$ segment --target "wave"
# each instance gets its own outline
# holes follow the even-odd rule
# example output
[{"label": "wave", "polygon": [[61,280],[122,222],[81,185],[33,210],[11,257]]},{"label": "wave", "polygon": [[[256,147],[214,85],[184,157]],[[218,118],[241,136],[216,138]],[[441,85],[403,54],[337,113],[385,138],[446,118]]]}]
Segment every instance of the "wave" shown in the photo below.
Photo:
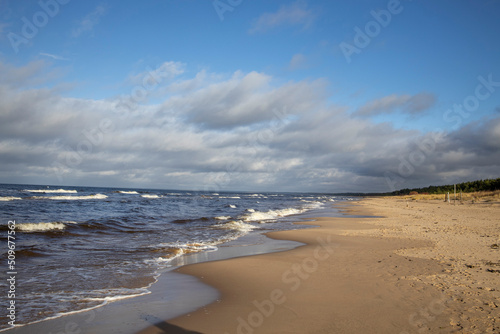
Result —
[{"label": "wave", "polygon": [[61,200],[85,200],[100,199],[104,199],[108,198],[108,196],[103,194],[93,194],[95,195],[79,196],[54,196],[40,197],[36,197],[36,199],[42,199]]},{"label": "wave", "polygon": [[231,204],[228,206],[231,208],[235,208],[238,206]]},{"label": "wave", "polygon": [[156,199],[161,197],[155,194],[142,194],[141,197],[151,199]]},{"label": "wave", "polygon": [[77,193],[77,190],[73,190],[57,189],[40,189],[36,190],[23,190],[27,192],[42,193]]},{"label": "wave", "polygon": [[256,211],[252,209],[246,209],[249,213],[242,216],[241,219],[248,222],[251,221],[256,221],[260,222],[273,221],[280,217],[284,217],[286,216],[293,215],[305,212],[308,210],[303,209],[289,208],[278,210],[270,210],[266,212]]},{"label": "wave", "polygon": [[76,224],[77,222],[70,221],[67,221],[63,222],[51,222],[29,223],[20,223],[16,224],[16,228],[18,231],[27,232],[42,232],[58,230],[63,230],[66,228],[66,224]]},{"label": "wave", "polygon": [[214,218],[217,220],[227,220],[231,218],[231,216],[219,216]]},{"label": "wave", "polygon": [[[55,315],[51,316],[24,324],[16,324],[15,327],[22,327],[28,325],[39,323],[43,321],[52,320],[65,316],[72,315],[97,309],[112,302],[144,295],[152,293],[148,289],[151,285],[146,286],[148,287],[134,288],[115,288],[95,290],[91,291],[97,295],[103,295],[105,296],[93,297],[87,297],[80,300],[83,302],[97,302],[98,304],[70,311],[58,312]],[[9,330],[13,327],[10,327],[5,329],[1,329],[0,332]],[[55,296],[62,295],[57,293],[56,292]],[[63,295],[66,295],[65,291]]]},{"label": "wave", "polygon": [[225,229],[229,229],[236,230],[242,232],[249,232],[257,228],[257,227],[244,222],[240,221],[232,221],[222,224],[217,225],[214,227]]},{"label": "wave", "polygon": [[309,210],[314,209],[320,208],[320,207],[324,206],[324,203],[318,201],[314,201],[300,200],[303,202],[309,203],[305,205],[305,208]]},{"label": "wave", "polygon": [[182,219],[178,219],[170,221],[170,223],[177,224],[183,224],[195,222],[205,222],[210,221],[213,219],[206,217],[202,217],[198,218],[191,219],[191,218]]},{"label": "wave", "polygon": [[124,194],[138,194],[138,192],[136,191],[117,191],[117,193]]},{"label": "wave", "polygon": [[20,200],[23,198],[17,197],[7,196],[5,197],[0,197],[0,201],[7,201]]},{"label": "wave", "polygon": [[215,251],[219,249],[212,243],[199,243],[195,242],[191,243],[184,243],[177,242],[173,243],[165,243],[158,245],[161,248],[155,251],[158,252],[166,252],[167,254],[161,256],[154,259],[149,260],[145,260],[146,263],[154,262],[155,263],[164,263],[172,261],[174,259],[186,254],[199,252],[206,251]]}]

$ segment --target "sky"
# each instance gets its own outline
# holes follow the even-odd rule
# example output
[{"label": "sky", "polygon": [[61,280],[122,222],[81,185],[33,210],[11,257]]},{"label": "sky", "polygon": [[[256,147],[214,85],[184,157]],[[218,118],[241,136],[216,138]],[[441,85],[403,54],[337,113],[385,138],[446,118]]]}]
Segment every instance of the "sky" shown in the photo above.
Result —
[{"label": "sky", "polygon": [[142,1],[120,0],[44,0],[36,1],[0,0],[0,183],[96,186],[214,191],[357,192],[380,192],[500,177],[500,0],[382,0],[325,1],[315,0],[152,0]]}]

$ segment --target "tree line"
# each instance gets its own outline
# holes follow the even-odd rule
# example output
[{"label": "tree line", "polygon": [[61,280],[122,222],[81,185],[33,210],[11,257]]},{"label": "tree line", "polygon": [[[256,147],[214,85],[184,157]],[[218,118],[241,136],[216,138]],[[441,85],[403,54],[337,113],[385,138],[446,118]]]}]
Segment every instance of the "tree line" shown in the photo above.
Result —
[{"label": "tree line", "polygon": [[[469,192],[488,191],[500,190],[500,178],[495,179],[477,180],[476,181],[464,182],[456,185],[456,191],[459,192],[461,191],[465,193]],[[383,194],[384,195],[407,195],[413,192],[416,192],[420,194],[428,193],[429,194],[444,194],[448,192],[453,193],[454,189],[454,185],[452,183],[451,185],[431,186],[425,187],[423,188],[403,189]]]}]

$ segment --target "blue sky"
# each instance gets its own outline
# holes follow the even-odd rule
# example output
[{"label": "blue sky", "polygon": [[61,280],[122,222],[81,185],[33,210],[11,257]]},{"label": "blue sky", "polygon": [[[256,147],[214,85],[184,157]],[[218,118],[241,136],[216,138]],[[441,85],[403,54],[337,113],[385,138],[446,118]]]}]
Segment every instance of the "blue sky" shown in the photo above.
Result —
[{"label": "blue sky", "polygon": [[[3,133],[0,138],[0,182],[175,188],[183,189],[317,191],[381,191],[499,176],[500,122],[500,45],[498,37],[500,1],[304,1],[98,1],[56,0],[28,1],[0,0],[0,119]],[[106,132],[101,125],[112,124]]]}]

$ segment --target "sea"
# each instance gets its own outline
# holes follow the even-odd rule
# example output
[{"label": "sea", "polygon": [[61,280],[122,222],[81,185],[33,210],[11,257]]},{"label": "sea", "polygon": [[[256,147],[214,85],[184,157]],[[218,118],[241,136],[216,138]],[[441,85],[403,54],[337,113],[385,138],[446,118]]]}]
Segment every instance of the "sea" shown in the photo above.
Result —
[{"label": "sea", "polygon": [[[16,311],[16,325],[22,325],[98,307],[120,300],[150,293],[150,288],[157,280],[162,271],[172,266],[179,257],[198,252],[214,252],[230,243],[237,246],[242,237],[254,233],[305,228],[295,224],[300,214],[331,209],[331,203],[353,198],[323,194],[301,193],[280,193],[210,192],[140,189],[0,184],[1,281],[0,288],[3,294],[0,306],[5,315],[0,323],[0,331],[10,328],[5,310],[15,299]],[[6,298],[12,286],[15,290],[15,298]],[[7,279],[15,275],[14,287]]]}]

